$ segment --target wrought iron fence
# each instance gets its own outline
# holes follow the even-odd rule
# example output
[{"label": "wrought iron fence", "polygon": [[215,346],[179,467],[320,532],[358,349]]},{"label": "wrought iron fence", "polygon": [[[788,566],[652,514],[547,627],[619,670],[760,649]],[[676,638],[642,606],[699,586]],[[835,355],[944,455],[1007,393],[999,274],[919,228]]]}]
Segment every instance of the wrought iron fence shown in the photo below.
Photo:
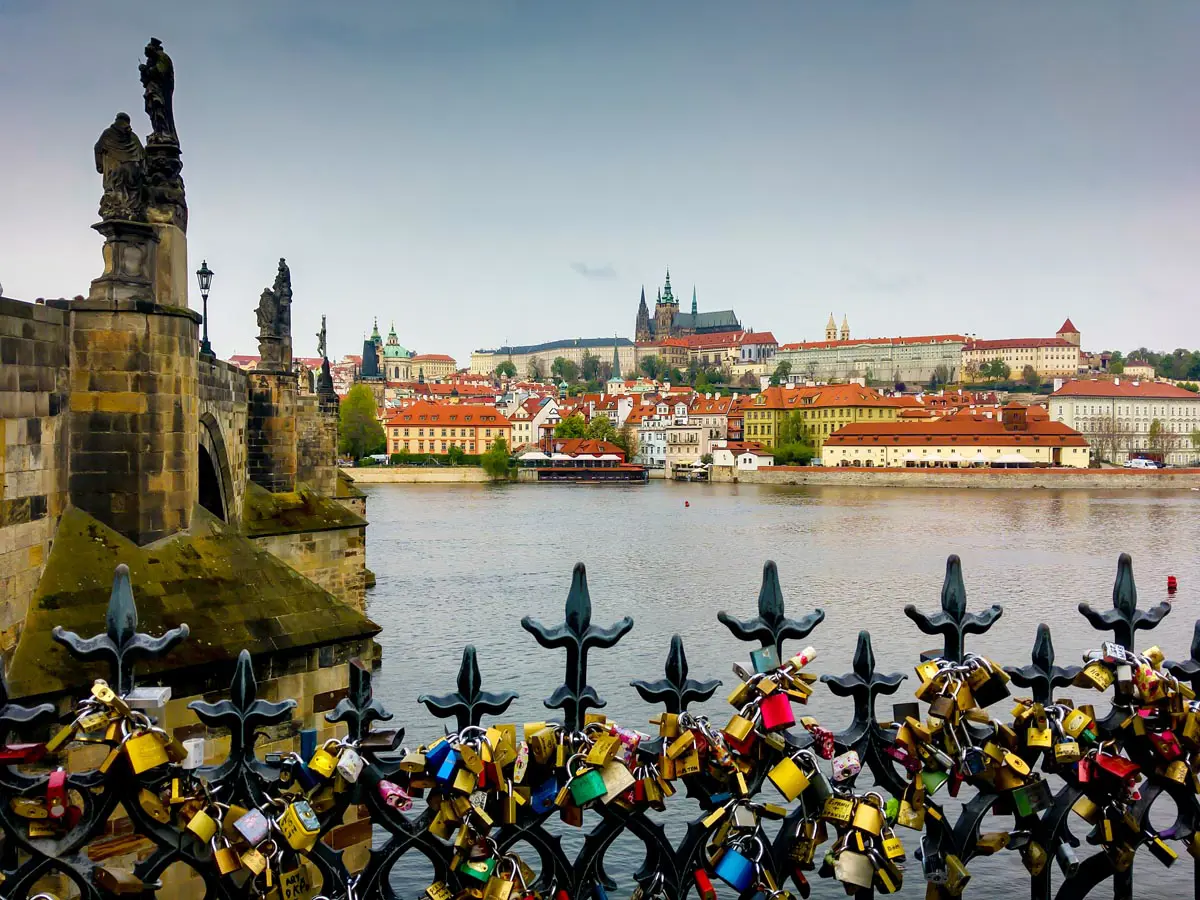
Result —
[{"label": "wrought iron fence", "polygon": [[[562,623],[550,627],[526,617],[521,624],[543,648],[567,651],[564,682],[544,702],[562,721],[528,724],[519,742],[514,728],[495,724],[517,695],[483,691],[474,647],[465,647],[455,692],[419,699],[437,717],[455,720],[447,738],[408,751],[401,729],[375,728],[392,717],[372,695],[371,674],[358,660],[350,663],[348,694],[325,719],[345,726],[345,739],[307,758],[255,753],[263,729],[290,720],[296,702],[259,699],[249,654],[239,658],[227,699],[189,705],[204,726],[229,731],[231,750],[219,766],[190,767],[185,748],[122,699],[134,688],[137,661],[163,656],[189,635],[186,625],[156,638],[140,633],[127,568],[117,567],[104,634],[85,639],[57,628],[54,636],[79,659],[104,661],[110,672],[62,725],[52,706],[11,704],[0,681],[1,897],[26,898],[47,875],[57,874],[84,898],[153,893],[166,868],[181,862],[198,873],[210,898],[278,897],[393,898],[392,870],[406,853],[422,854],[433,867],[433,884],[410,886],[433,900],[450,897],[604,899],[615,885],[605,871],[605,856],[619,836],[631,835],[645,847],[636,879],[643,898],[714,897],[713,875],[742,895],[808,894],[807,873],[838,878],[855,897],[897,887],[878,870],[887,862],[871,835],[894,835],[897,797],[911,827],[919,810],[920,851],[908,854],[907,878],[928,879],[932,896],[954,896],[966,888],[965,868],[979,854],[1018,850],[1034,899],[1051,896],[1051,859],[1062,874],[1056,897],[1081,898],[1109,880],[1115,897],[1131,897],[1133,852],[1144,846],[1169,865],[1177,854],[1166,843],[1195,852],[1200,723],[1189,693],[1200,686],[1200,622],[1187,660],[1174,664],[1133,654],[1135,632],[1155,628],[1171,610],[1166,602],[1139,611],[1129,556],[1121,555],[1110,609],[1078,608],[1093,629],[1114,634],[1094,660],[1115,676],[1112,710],[1084,731],[1077,759],[1057,760],[1029,734],[980,712],[1006,694],[1006,680],[1027,691],[1035,731],[1046,709],[1055,714],[1055,690],[1081,680],[1081,668],[1057,666],[1049,628],[1039,624],[1029,665],[1001,671],[967,652],[966,637],[984,634],[1002,614],[1001,606],[968,613],[959,560],[949,557],[939,611],[926,615],[910,604],[904,611],[922,632],[943,638],[942,652],[923,654],[925,689],[940,671],[981,684],[953,737],[935,747],[920,739],[921,764],[904,751],[901,729],[949,728],[950,717],[877,719],[876,698],[897,695],[905,674],[877,672],[869,632],[860,632],[850,673],[820,678],[829,691],[854,705],[848,726],[831,734],[812,721],[767,721],[764,696],[785,690],[788,709],[810,691],[803,652],[785,663],[784,643],[804,640],[825,618],[821,609],[788,619],[774,563],[766,563],[756,616],[745,621],[722,612],[718,618],[737,639],[754,645],[755,673],[739,670],[733,699],[749,728],[715,727],[688,708],[711,697],[721,682],[691,678],[681,638],[673,636],[662,679],[631,682],[646,703],[662,707],[659,735],[640,735],[592,713],[606,705],[586,677],[589,653],[614,647],[634,626],[628,617],[606,627],[594,623],[584,568],[576,565]],[[128,872],[90,861],[85,851],[120,805],[153,850]],[[385,834],[356,874],[324,839],[353,805]],[[87,772],[46,771],[45,759],[79,737],[110,748],[103,765]],[[702,809],[676,847],[657,818],[679,785]],[[998,778],[1039,763],[1064,780],[1053,796],[1028,808],[1026,787]],[[937,782],[976,791],[953,822],[933,796]],[[582,825],[584,808],[597,819],[572,859],[551,824]],[[1175,822],[1160,832],[1151,831],[1148,810],[1163,793],[1176,805]],[[981,823],[989,812],[1014,816],[1011,830],[981,838]],[[1111,799],[1097,762],[1123,770],[1125,794]],[[1087,853],[1070,827],[1094,803]],[[877,804],[845,763],[853,754],[873,780]],[[801,765],[802,779],[780,788],[786,758]],[[859,855],[871,861],[865,885],[846,860]],[[828,823],[837,833],[822,857],[814,847]],[[841,761],[831,784],[814,754]],[[303,858],[317,871],[315,884],[296,877]],[[427,791],[424,811],[410,814],[409,797]],[[535,862],[510,855],[520,843],[534,848]],[[50,727],[49,741],[16,744],[17,735],[38,738]],[[985,751],[1019,758],[979,762]],[[937,752],[957,748],[940,768]]]}]

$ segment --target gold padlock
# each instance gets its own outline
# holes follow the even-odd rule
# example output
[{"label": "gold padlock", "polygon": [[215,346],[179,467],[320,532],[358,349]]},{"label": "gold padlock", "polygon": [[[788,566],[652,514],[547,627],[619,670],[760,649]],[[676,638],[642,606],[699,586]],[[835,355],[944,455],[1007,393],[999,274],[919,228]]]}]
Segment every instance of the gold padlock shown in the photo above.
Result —
[{"label": "gold padlock", "polygon": [[228,875],[239,870],[241,866],[240,859],[226,840],[215,836],[212,840],[214,861],[221,875]]},{"label": "gold padlock", "polygon": [[252,847],[240,856],[240,865],[256,876],[262,874],[267,865],[267,857],[257,848]]},{"label": "gold padlock", "polygon": [[734,715],[725,727],[724,732],[738,742],[745,741],[753,730],[754,724],[752,720],[739,713]]},{"label": "gold padlock", "polygon": [[792,757],[785,757],[767,773],[767,777],[788,802],[795,800],[809,785],[810,779]]},{"label": "gold padlock", "polygon": [[170,810],[156,793],[143,787],[139,793],[139,804],[150,817],[161,824],[165,824],[170,821]]},{"label": "gold padlock", "polygon": [[879,795],[867,794],[865,798],[856,805],[851,823],[852,827],[869,833],[878,836],[886,823],[881,800],[879,805],[873,804],[870,799]]},{"label": "gold padlock", "polygon": [[190,818],[185,827],[200,840],[207,843],[214,837],[218,829],[218,820],[208,813],[207,809],[200,809]]},{"label": "gold padlock", "polygon": [[325,742],[323,746],[313,753],[307,764],[308,769],[324,778],[330,777],[336,768],[337,760],[337,755],[330,751],[330,747],[337,748],[340,743],[335,738]]},{"label": "gold padlock", "polygon": [[309,804],[304,799],[291,802],[277,821],[278,828],[290,846],[295,850],[306,851],[314,846],[320,834],[320,822]]},{"label": "gold padlock", "polygon": [[126,739],[123,744],[124,750],[130,762],[130,766],[135,774],[141,774],[151,769],[167,764],[169,760],[165,746],[156,734],[149,731],[136,733]]}]

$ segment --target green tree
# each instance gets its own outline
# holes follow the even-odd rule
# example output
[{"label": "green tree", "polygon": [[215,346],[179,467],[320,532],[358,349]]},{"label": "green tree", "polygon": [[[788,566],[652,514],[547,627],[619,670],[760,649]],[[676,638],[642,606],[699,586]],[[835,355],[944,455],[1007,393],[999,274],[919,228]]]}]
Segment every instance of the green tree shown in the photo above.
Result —
[{"label": "green tree", "polygon": [[807,463],[815,454],[809,441],[807,428],[799,411],[792,411],[781,419],[773,451],[776,462],[782,465]]},{"label": "green tree", "polygon": [[637,455],[639,451],[639,445],[637,431],[631,424],[625,423],[621,428],[615,441],[626,453],[627,460],[632,461]]},{"label": "green tree", "polygon": [[646,378],[657,381],[664,372],[665,367],[661,358],[654,354],[653,356],[643,357],[638,364],[639,368]]},{"label": "green tree", "polygon": [[1149,450],[1158,453],[1164,453],[1169,444],[1169,439],[1172,435],[1158,418],[1156,418],[1151,421],[1148,432],[1147,441]]},{"label": "green tree", "polygon": [[378,420],[374,394],[367,385],[358,384],[352,386],[340,405],[339,418],[339,451],[356,459],[383,452],[386,446],[384,429]]},{"label": "green tree", "polygon": [[588,426],[587,420],[579,413],[574,413],[559,422],[555,428],[554,437],[568,439],[575,438],[583,438],[587,436]]},{"label": "green tree", "polygon": [[1177,385],[1183,389],[1195,393],[1200,393],[1200,385],[1194,382],[1181,382]]},{"label": "green tree", "polygon": [[618,434],[615,427],[606,415],[595,415],[587,425],[586,438],[593,440],[602,440],[617,443]]},{"label": "green tree", "polygon": [[495,481],[507,479],[509,470],[509,452],[506,440],[502,436],[495,439],[490,448],[481,456],[481,465],[485,472]]},{"label": "green tree", "polygon": [[791,363],[786,360],[782,360],[776,367],[771,377],[770,383],[777,386],[786,380],[791,373],[792,369]]},{"label": "green tree", "polygon": [[1119,375],[1124,373],[1125,361],[1121,351],[1112,351],[1107,370],[1110,374]]},{"label": "green tree", "polygon": [[1022,370],[1022,379],[1026,385],[1032,388],[1040,385],[1041,379],[1034,366],[1030,364],[1026,364]]},{"label": "green tree", "polygon": [[713,455],[710,453],[706,453],[701,456],[700,461],[702,464],[709,465],[713,464]]},{"label": "green tree", "polygon": [[527,368],[527,374],[531,381],[539,381],[543,380],[544,372],[538,357],[534,357],[529,360]]},{"label": "green tree", "polygon": [[[951,379],[951,373],[949,367],[944,364],[939,364],[934,368],[932,382],[938,387],[943,387],[949,384]],[[868,370],[867,380],[869,385],[871,372]]]},{"label": "green tree", "polygon": [[756,389],[759,385],[759,380],[757,376],[750,372],[746,372],[739,377],[736,385],[743,388]]},{"label": "green tree", "polygon": [[555,358],[551,366],[551,372],[554,377],[569,384],[573,383],[578,379],[580,370],[578,365],[572,361],[560,356]]},{"label": "green tree", "polygon": [[697,376],[694,385],[696,391],[700,393],[708,393],[711,389],[711,385],[705,372],[701,371]]},{"label": "green tree", "polygon": [[449,464],[453,466],[457,466],[462,464],[466,455],[465,451],[460,447],[456,445],[451,445],[448,449],[447,455]]},{"label": "green tree", "polygon": [[505,360],[495,368],[494,373],[498,376],[504,378],[514,378],[517,374],[517,369],[511,360]]},{"label": "green tree", "polygon": [[599,371],[600,358],[586,350],[582,359],[581,372],[582,378],[589,382],[596,381]]},{"label": "green tree", "polygon": [[676,367],[672,367],[667,374],[667,381],[668,379],[672,385],[686,384],[686,380],[684,374]]}]

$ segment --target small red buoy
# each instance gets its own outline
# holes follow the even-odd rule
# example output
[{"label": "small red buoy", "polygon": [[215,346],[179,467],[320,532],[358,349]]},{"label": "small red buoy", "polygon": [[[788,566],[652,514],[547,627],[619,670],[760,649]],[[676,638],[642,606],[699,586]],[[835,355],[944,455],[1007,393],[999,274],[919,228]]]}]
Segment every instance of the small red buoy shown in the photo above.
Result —
[{"label": "small red buoy", "polygon": [[685,508],[691,507],[690,506],[690,502],[686,500],[685,501]]},{"label": "small red buoy", "polygon": [[1175,594],[1177,591],[1177,581],[1176,576],[1170,575],[1167,579],[1167,588],[1168,594]]}]

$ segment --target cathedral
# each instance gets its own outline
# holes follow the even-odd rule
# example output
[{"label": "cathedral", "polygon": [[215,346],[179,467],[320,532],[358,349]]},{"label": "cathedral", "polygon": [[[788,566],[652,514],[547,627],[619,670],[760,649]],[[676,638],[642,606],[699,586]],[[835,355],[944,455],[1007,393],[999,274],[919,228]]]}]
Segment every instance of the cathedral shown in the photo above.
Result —
[{"label": "cathedral", "polygon": [[653,316],[652,318],[646,302],[644,287],[642,291],[635,326],[635,342],[647,342],[688,335],[737,332],[743,330],[733,310],[698,313],[696,292],[694,287],[690,314],[680,312],[678,299],[672,293],[669,268],[666,273],[665,284],[659,291]]}]

